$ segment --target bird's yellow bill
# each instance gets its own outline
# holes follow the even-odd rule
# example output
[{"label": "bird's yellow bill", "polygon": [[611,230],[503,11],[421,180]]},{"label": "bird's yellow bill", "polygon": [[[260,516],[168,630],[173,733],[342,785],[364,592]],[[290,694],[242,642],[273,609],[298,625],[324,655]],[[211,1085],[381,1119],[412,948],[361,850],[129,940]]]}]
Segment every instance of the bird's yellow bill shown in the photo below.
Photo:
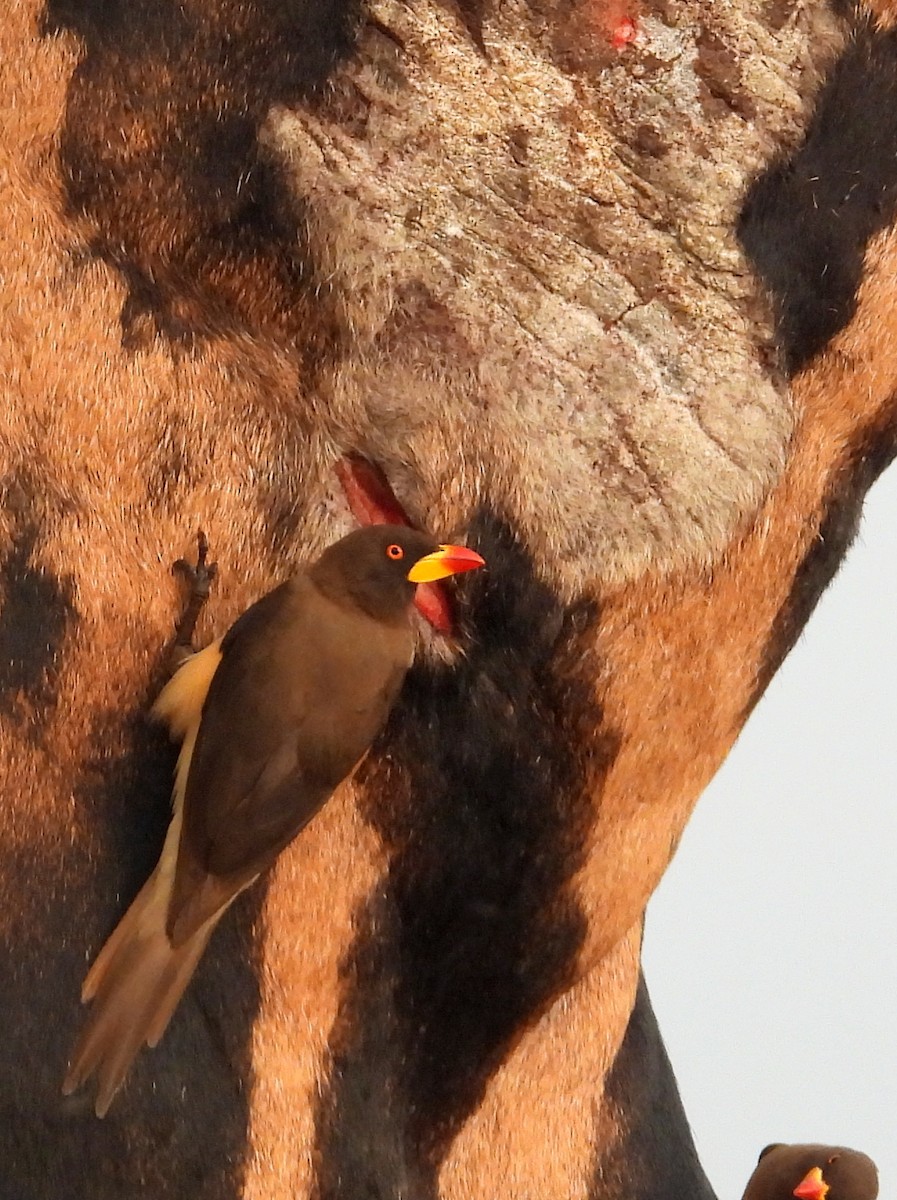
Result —
[{"label": "bird's yellow bill", "polygon": [[824,1180],[821,1168],[815,1167],[810,1170],[793,1191],[793,1195],[800,1200],[824,1200],[829,1190],[829,1186]]},{"label": "bird's yellow bill", "polygon": [[418,560],[409,571],[407,577],[412,583],[428,583],[456,574],[478,568],[485,565],[484,559],[476,552],[465,547],[452,545],[441,545],[436,551]]}]

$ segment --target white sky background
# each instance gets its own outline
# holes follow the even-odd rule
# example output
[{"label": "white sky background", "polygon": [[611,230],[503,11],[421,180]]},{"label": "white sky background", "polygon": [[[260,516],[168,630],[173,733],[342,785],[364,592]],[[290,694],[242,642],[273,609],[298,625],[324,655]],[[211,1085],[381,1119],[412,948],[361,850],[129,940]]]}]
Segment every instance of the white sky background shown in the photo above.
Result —
[{"label": "white sky background", "polygon": [[760,1149],[771,1141],[821,1141],[851,1145],[872,1155],[879,1165],[882,1197],[897,1195],[897,464],[872,488],[858,540],[720,772],[700,801],[673,863],[648,910],[644,955],[647,982],[701,1157],[720,1200],[739,1200]]}]

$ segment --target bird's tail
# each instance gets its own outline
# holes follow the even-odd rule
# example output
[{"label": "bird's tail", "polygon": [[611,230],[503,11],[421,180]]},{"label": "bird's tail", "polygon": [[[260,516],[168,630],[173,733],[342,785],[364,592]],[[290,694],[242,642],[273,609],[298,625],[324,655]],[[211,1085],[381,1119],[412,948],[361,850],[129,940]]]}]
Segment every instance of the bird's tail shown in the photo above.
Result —
[{"label": "bird's tail", "polygon": [[82,988],[82,1002],[92,1001],[92,1008],[74,1048],[62,1091],[68,1095],[95,1073],[98,1081],[96,1116],[104,1116],[142,1045],[156,1047],[201,957],[217,918],[210,920],[179,945],[173,947],[165,930],[169,881],[156,869],[107,941],[87,975]]}]

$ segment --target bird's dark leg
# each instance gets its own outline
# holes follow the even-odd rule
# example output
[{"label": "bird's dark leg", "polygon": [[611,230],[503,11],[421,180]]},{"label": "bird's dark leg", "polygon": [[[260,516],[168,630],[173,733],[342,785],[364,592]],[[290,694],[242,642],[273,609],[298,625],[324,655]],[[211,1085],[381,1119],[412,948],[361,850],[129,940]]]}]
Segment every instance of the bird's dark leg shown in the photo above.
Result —
[{"label": "bird's dark leg", "polygon": [[217,574],[217,564],[207,562],[208,542],[205,534],[200,530],[197,539],[197,557],[195,566],[183,558],[175,561],[172,566],[172,573],[182,575],[188,583],[189,591],[185,607],[177,623],[169,658],[169,668],[172,675],[194,651],[192,639],[196,623],[210,593],[212,584]]}]

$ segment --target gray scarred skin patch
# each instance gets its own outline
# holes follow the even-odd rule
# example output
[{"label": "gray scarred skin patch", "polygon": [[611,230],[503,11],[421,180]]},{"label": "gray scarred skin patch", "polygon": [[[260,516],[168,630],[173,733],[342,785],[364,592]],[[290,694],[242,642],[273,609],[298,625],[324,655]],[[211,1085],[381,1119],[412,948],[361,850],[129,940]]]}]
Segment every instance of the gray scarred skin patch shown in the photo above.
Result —
[{"label": "gray scarred skin patch", "polygon": [[308,225],[321,287],[338,314],[346,349],[335,368],[317,381],[338,444],[341,426],[359,436],[359,407],[368,410],[360,448],[383,465],[408,507],[440,529],[487,490],[491,502],[517,513],[527,538],[557,585],[571,592],[597,576],[607,581],[713,561],[779,478],[794,418],[786,389],[771,369],[766,317],[732,231],[746,185],[776,145],[789,144],[799,134],[813,70],[795,83],[794,61],[824,58],[834,39],[823,15],[799,10],[776,35],[761,26],[762,5],[668,4],[664,16],[642,16],[636,44],[617,54],[599,20],[573,8],[567,32],[571,45],[550,44],[524,4],[503,4],[485,21],[483,55],[448,6],[376,2],[355,62],[336,76],[330,96],[314,109],[272,112],[264,137],[288,161]]}]

